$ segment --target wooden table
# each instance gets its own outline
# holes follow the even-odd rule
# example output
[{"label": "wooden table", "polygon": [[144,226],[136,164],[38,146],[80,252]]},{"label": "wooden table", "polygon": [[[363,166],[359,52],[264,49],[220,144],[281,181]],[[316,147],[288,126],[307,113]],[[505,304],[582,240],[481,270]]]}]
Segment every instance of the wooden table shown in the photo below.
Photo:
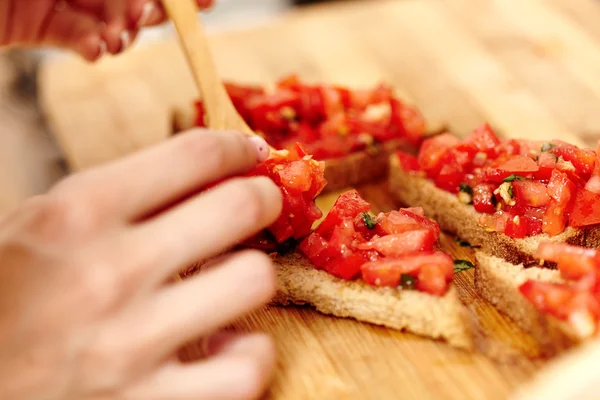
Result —
[{"label": "wooden table", "polygon": [[[418,104],[430,120],[448,122],[455,133],[464,134],[486,119],[506,136],[557,138],[594,146],[600,137],[600,6],[593,0],[416,0],[370,1],[319,7],[296,12],[266,26],[214,36],[212,42],[219,69],[224,77],[247,82],[267,82],[297,71],[304,79],[362,86],[383,80],[394,85],[404,97]],[[529,379],[544,362],[536,358],[537,348],[530,338],[474,294],[471,271],[457,275],[456,283],[485,335],[479,343],[482,354],[466,354],[428,340],[353,321],[326,317],[306,308],[267,309],[237,323],[239,330],[262,329],[272,333],[278,342],[280,359],[272,391],[273,398],[310,399],[504,399],[521,383]],[[169,135],[172,107],[189,104],[196,93],[178,48],[171,42],[138,49],[116,59],[109,59],[92,66],[73,58],[44,64],[39,75],[40,102],[51,128],[71,167],[81,170],[163,140]],[[6,203],[11,207],[20,197],[45,189],[58,173],[48,173],[48,162],[29,165],[32,173],[8,174],[1,182]],[[394,207],[378,185],[360,189],[382,209]],[[458,258],[470,258],[468,249],[458,248],[450,237],[443,243]],[[53,154],[40,138],[29,146],[50,161]],[[33,103],[23,107],[29,114],[20,117],[24,124],[34,124],[38,115]],[[0,146],[4,164],[11,162],[3,150],[9,147]]]}]

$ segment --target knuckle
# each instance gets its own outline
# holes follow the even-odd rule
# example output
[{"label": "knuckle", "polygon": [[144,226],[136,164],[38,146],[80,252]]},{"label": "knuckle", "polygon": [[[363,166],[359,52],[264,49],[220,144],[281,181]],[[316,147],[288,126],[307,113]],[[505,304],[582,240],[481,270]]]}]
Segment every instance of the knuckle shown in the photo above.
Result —
[{"label": "knuckle", "polygon": [[98,228],[102,222],[99,213],[92,207],[88,205],[94,202],[89,200],[86,192],[83,188],[80,177],[76,176],[65,180],[54,187],[52,191],[47,195],[45,207],[42,207],[54,223],[65,231],[80,234],[88,233]]},{"label": "knuckle", "polygon": [[74,285],[78,290],[81,304],[86,304],[89,308],[97,313],[107,313],[113,310],[118,303],[123,292],[121,283],[116,272],[112,266],[101,262],[90,263],[83,260],[76,265],[75,269],[78,273],[73,274],[75,280]]}]

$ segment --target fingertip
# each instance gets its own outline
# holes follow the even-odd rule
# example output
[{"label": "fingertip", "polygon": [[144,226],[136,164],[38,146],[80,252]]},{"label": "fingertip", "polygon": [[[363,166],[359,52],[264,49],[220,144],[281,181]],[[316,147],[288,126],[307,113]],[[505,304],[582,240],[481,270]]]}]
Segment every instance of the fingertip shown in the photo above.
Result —
[{"label": "fingertip", "polygon": [[248,139],[251,143],[256,153],[258,162],[263,162],[268,158],[270,154],[270,150],[269,146],[265,140],[261,136],[251,135]]}]

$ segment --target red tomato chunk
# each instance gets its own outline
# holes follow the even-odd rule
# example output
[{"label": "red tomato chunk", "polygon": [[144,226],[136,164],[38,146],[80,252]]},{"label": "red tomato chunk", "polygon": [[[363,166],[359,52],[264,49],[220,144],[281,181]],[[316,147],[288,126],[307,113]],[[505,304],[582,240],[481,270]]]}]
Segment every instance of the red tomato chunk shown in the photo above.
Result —
[{"label": "red tomato chunk", "polygon": [[440,235],[439,225],[424,217],[422,208],[400,209],[374,216],[369,213],[371,206],[361,198],[356,190],[351,190],[341,195],[321,224],[299,244],[299,249],[311,262],[314,266],[342,279],[350,280],[362,277],[363,281],[370,285],[396,287],[401,286],[403,278],[410,277],[415,289],[434,295],[443,296],[446,292],[453,276],[454,264],[451,256],[433,249]]},{"label": "red tomato chunk", "polygon": [[416,161],[405,154],[398,152],[400,164],[404,170],[412,172],[422,171],[441,189],[457,194],[460,202],[473,206],[481,214],[480,223],[487,231],[501,232],[512,238],[522,238],[543,233],[552,236],[560,235],[567,227],[584,227],[600,223],[600,165],[598,152],[589,149],[582,149],[558,140],[543,142],[511,139],[503,140],[497,137],[489,125],[483,124],[463,141],[449,134],[442,134],[423,141]]},{"label": "red tomato chunk", "polygon": [[597,332],[600,319],[600,257],[599,250],[579,247],[562,243],[553,243],[547,242],[541,244],[537,250],[536,257],[543,260],[556,262],[564,282],[558,283],[529,280],[522,284],[519,288],[521,292],[539,311],[570,323],[576,333],[582,337],[587,337]]},{"label": "red tomato chunk", "polygon": [[247,176],[266,176],[273,180],[281,190],[283,197],[283,206],[281,215],[267,230],[247,242],[248,246],[269,250],[273,250],[279,245],[293,238],[297,240],[302,239],[311,232],[314,222],[322,217],[322,212],[313,201],[322,191],[326,184],[324,176],[324,165],[306,154],[302,147],[298,146],[292,151],[285,151],[275,152]]},{"label": "red tomato chunk", "polygon": [[[342,157],[356,151],[364,150],[375,143],[398,139],[417,145],[421,142],[426,131],[425,120],[418,110],[394,97],[391,88],[381,85],[369,90],[357,90],[325,85],[310,85],[302,82],[295,76],[289,76],[279,81],[271,92],[260,87],[239,85],[231,83],[226,84],[227,91],[236,109],[254,131],[262,134],[270,145],[277,149],[293,149],[296,143],[301,143],[309,153],[319,160]],[[205,114],[202,102],[196,102],[196,126],[205,126]]]}]

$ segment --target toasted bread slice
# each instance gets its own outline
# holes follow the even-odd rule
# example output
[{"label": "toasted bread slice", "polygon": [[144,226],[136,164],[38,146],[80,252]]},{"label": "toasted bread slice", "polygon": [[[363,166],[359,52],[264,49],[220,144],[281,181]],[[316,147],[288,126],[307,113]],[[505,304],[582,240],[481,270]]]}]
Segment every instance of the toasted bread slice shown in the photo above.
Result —
[{"label": "toasted bread slice", "polygon": [[464,349],[472,349],[471,325],[468,312],[460,300],[456,291],[452,286],[443,298],[416,291],[387,288],[375,288],[360,281],[345,281],[313,267],[307,259],[297,253],[293,253],[283,256],[274,256],[276,266],[278,290],[272,304],[281,305],[311,305],[322,313],[339,317],[347,317],[366,322],[445,341],[452,346]]},{"label": "toasted bread slice", "polygon": [[476,255],[478,264],[475,270],[475,287],[479,294],[512,319],[523,329],[531,333],[534,338],[540,343],[544,354],[550,356],[567,349],[587,339],[577,334],[570,325],[551,316],[540,312],[522,295],[518,288],[527,280],[533,280],[545,282],[561,282],[560,271],[536,267],[527,268],[522,265],[514,265],[500,258],[478,251]]},{"label": "toasted bread slice", "polygon": [[[323,192],[324,193],[336,191],[362,184],[369,183],[385,178],[388,174],[388,163],[390,155],[399,149],[411,154],[417,153],[417,146],[404,139],[394,139],[380,144],[376,144],[365,150],[355,152],[344,157],[325,160],[325,178],[328,183]],[[194,127],[194,109],[190,107],[189,109],[179,109],[174,111],[173,124],[174,133]],[[428,135],[439,134],[445,130],[445,126],[437,125],[430,128]]]},{"label": "toasted bread slice", "polygon": [[589,247],[600,247],[600,226],[593,226],[583,229],[567,228],[563,233],[553,237],[544,234],[518,239],[511,238],[502,233],[494,232],[488,232],[478,224],[480,214],[470,205],[465,205],[459,202],[457,196],[436,187],[432,181],[403,170],[397,157],[392,155],[390,161],[389,189],[394,198],[409,206],[419,206],[423,208],[427,216],[438,222],[442,230],[452,233],[467,241],[474,247],[480,247],[486,252],[504,259],[514,264],[521,264],[530,265],[535,263],[534,254],[541,242],[560,242]]}]

